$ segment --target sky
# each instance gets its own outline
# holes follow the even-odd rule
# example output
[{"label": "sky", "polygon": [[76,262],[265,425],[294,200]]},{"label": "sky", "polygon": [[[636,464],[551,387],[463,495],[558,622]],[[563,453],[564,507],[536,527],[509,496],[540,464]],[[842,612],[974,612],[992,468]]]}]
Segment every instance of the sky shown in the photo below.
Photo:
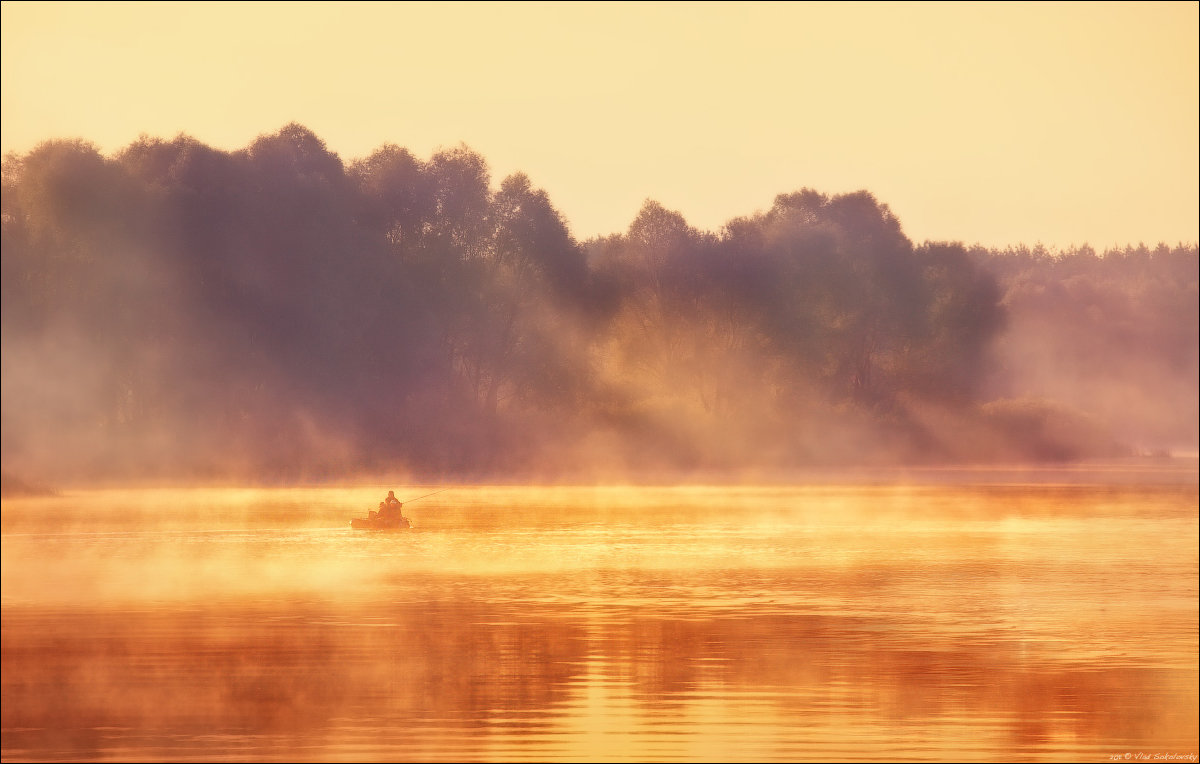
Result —
[{"label": "sky", "polygon": [[25,153],[47,138],[84,138],[111,155],[144,134],[169,139],[182,132],[215,147],[234,151],[294,120],[312,130],[348,163],[392,142],[422,157],[464,143],[487,158],[495,185],[512,172],[523,172],[548,193],[579,239],[625,231],[646,198],[680,212],[697,228],[716,231],[729,219],[767,209],[776,195],[809,187],[830,194],[866,189],[891,208],[912,240],[1057,247],[1194,242],[1200,239],[1200,68],[1198,3],[348,3],[129,3],[3,2],[0,135],[3,153]]}]

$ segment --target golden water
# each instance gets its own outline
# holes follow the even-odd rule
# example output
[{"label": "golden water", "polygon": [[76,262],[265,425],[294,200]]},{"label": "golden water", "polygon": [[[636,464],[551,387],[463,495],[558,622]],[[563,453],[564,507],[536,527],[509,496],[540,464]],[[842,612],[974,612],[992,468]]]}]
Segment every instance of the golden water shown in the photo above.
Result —
[{"label": "golden water", "polygon": [[352,532],[347,525],[394,487],[403,499],[434,487],[370,486],[273,490],[95,491],[3,502],[2,759],[19,760],[1090,760],[1197,754],[1198,542],[1196,485],[1117,484],[616,488],[459,488],[405,507],[417,530],[395,533]]}]

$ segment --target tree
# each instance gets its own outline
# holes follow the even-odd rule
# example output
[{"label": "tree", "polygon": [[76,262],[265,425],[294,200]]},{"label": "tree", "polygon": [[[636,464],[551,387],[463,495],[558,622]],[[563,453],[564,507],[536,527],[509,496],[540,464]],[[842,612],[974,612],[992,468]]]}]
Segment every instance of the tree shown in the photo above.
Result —
[{"label": "tree", "polygon": [[420,246],[434,215],[434,201],[430,176],[424,163],[414,157],[408,150],[388,143],[367,157],[350,165],[349,175],[356,187],[360,205],[357,217],[359,224],[384,236],[398,255],[405,257]]},{"label": "tree", "polygon": [[533,189],[526,175],[518,174],[506,178],[491,201],[487,218],[492,227],[490,240],[478,258],[467,264],[471,289],[459,315],[453,344],[454,366],[484,412],[494,417],[500,400],[539,401],[543,406],[569,395],[573,377],[572,367],[579,361],[580,349],[572,345],[570,327],[575,321],[571,304],[586,292],[586,268],[581,251],[543,191]]}]

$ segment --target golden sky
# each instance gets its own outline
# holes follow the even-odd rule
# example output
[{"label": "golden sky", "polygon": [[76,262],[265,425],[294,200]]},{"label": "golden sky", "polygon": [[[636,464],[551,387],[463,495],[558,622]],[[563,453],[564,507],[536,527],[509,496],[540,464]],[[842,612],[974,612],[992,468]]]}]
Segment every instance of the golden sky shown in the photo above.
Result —
[{"label": "golden sky", "polygon": [[830,194],[867,188],[893,209],[912,240],[956,240],[993,246],[1041,242],[1051,246],[1194,242],[1200,237],[1198,2],[1173,3],[262,3],[2,3],[2,150],[24,152],[48,137],[83,137],[111,154],[144,133],[168,139],[181,131],[220,149],[237,149],[293,120],[306,125],[348,162],[388,142],[406,146],[420,157],[462,141],[488,158],[494,181],[520,170],[548,192],[579,238],[625,230],[647,197],[679,211],[695,226],[716,231],[727,219],[769,207],[775,194],[810,187]]}]

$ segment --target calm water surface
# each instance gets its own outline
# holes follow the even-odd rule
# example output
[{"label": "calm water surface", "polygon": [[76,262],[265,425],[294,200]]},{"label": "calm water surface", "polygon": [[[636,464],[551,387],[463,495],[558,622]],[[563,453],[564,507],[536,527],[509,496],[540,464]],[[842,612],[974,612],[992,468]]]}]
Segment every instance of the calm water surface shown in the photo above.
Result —
[{"label": "calm water surface", "polygon": [[405,507],[417,527],[410,533],[358,532],[347,526],[393,487],[403,499],[435,487],[367,486],[279,490],[95,491],[3,502],[2,756],[4,760],[567,760],[1109,760],[1113,754],[1197,754],[1198,506],[1194,474],[1181,484],[1110,483],[889,486],[455,489]]}]

